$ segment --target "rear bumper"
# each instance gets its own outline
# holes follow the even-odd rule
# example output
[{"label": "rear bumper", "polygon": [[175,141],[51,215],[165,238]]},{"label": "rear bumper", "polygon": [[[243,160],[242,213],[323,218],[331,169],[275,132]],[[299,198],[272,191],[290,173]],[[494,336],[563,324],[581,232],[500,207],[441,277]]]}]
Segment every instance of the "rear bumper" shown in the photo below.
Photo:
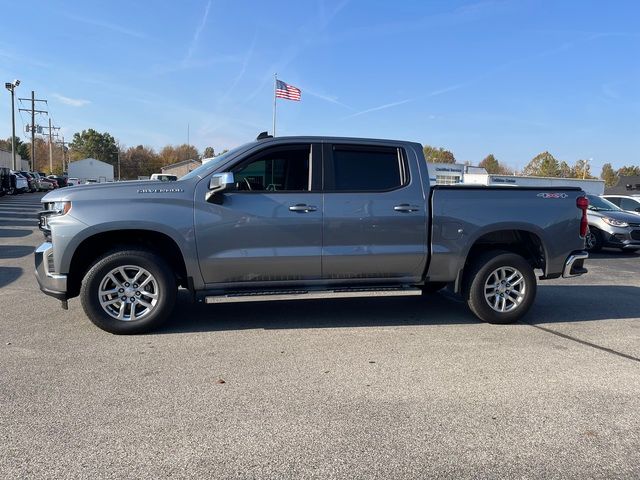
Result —
[{"label": "rear bumper", "polygon": [[53,251],[53,245],[49,242],[44,242],[34,251],[35,267],[35,275],[40,287],[41,291],[48,295],[60,300],[67,300],[67,276],[62,274],[58,274],[51,271],[53,263],[52,259]]},{"label": "rear bumper", "polygon": [[585,251],[576,251],[571,253],[565,262],[562,274],[562,278],[569,278],[579,276],[584,274],[589,271],[584,267],[584,262],[588,257],[588,253]]}]

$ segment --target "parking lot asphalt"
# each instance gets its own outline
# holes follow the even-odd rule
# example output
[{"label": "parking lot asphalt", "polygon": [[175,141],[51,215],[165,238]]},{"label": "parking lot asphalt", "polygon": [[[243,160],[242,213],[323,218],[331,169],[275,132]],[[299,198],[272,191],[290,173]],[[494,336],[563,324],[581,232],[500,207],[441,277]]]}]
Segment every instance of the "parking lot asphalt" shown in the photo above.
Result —
[{"label": "parking lot asphalt", "polygon": [[97,329],[85,317],[76,298],[65,312],[57,301],[40,293],[33,275],[33,249],[43,240],[35,220],[41,193],[0,198],[0,478],[492,478],[640,478],[640,255],[606,251],[588,260],[589,273],[581,278],[540,282],[536,303],[522,324],[499,326],[479,323],[459,300],[445,293],[416,298],[385,298],[196,306],[183,294],[171,319],[163,329],[150,335],[114,336]]}]

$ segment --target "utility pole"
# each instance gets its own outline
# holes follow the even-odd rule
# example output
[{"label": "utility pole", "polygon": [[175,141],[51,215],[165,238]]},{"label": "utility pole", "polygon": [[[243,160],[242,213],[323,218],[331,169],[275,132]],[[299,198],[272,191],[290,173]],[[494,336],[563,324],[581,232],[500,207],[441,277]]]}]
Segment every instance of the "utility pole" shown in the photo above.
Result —
[{"label": "utility pole", "polygon": [[31,101],[31,109],[19,109],[19,111],[23,111],[31,113],[31,123],[30,127],[31,137],[31,154],[30,169],[35,168],[35,134],[37,128],[35,124],[35,114],[37,113],[48,114],[48,111],[44,110],[36,110],[35,106],[35,102],[42,102],[47,103],[47,100],[35,98],[35,91],[31,91],[31,99],[25,98],[19,98],[20,101]]},{"label": "utility pole", "polygon": [[[49,172],[53,174],[53,136],[57,137],[58,135],[57,133],[53,134],[53,130],[59,130],[59,127],[52,126],[51,117],[48,121],[49,127],[48,125],[49,133]],[[64,171],[64,164],[63,169]],[[35,164],[34,167],[35,170]],[[46,128],[48,127],[43,127]]]},{"label": "utility pole", "polygon": [[15,99],[14,92],[16,87],[20,85],[20,80],[17,79],[12,82],[6,82],[5,86],[11,93],[12,122],[12,135],[11,139],[12,145],[12,168],[15,170],[19,170],[17,163],[16,157],[15,140],[16,139],[15,132]]},{"label": "utility pole", "polygon": [[[60,144],[62,149],[62,169],[63,173],[66,169],[65,168],[66,158],[65,145],[69,145],[69,142],[65,142],[64,137],[65,136],[61,135],[62,140],[60,141],[55,142],[59,144]],[[53,127],[54,129],[60,127]]]}]

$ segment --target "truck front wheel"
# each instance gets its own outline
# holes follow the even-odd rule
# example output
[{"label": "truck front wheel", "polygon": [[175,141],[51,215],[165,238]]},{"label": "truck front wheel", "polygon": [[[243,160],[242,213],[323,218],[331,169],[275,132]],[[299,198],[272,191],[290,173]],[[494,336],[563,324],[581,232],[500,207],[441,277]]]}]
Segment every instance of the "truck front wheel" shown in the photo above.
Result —
[{"label": "truck front wheel", "polygon": [[533,269],[529,263],[521,256],[513,253],[502,251],[493,251],[480,255],[472,265],[466,276],[464,293],[468,306],[475,315],[482,320],[489,323],[506,324],[515,322],[525,315],[531,306],[536,296],[536,281]]},{"label": "truck front wheel", "polygon": [[171,313],[176,299],[177,287],[175,277],[166,262],[156,254],[142,250],[125,250],[108,253],[97,260],[89,270],[83,280],[80,293],[80,299],[85,313],[94,324],[105,331],[116,334],[127,334],[142,333],[158,327]]}]

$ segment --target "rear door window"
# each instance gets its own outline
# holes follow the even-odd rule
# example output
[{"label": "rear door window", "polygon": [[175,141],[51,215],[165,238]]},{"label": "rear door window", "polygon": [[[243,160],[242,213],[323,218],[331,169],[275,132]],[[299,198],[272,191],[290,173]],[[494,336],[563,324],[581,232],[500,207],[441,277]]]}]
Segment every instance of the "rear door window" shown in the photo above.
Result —
[{"label": "rear door window", "polygon": [[378,191],[389,191],[402,187],[408,183],[408,172],[404,152],[401,148],[389,147],[345,145],[332,145],[331,160],[328,164],[325,179],[325,190],[330,191],[355,192]]}]

